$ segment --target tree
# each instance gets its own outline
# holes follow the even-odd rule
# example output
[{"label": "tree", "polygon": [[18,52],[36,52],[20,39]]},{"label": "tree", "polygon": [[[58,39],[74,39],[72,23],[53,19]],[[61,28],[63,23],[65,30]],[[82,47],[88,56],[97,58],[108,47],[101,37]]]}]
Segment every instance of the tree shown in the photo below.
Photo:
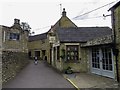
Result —
[{"label": "tree", "polygon": [[29,24],[25,22],[21,22],[21,28],[24,30],[28,30],[29,32],[31,28]]}]

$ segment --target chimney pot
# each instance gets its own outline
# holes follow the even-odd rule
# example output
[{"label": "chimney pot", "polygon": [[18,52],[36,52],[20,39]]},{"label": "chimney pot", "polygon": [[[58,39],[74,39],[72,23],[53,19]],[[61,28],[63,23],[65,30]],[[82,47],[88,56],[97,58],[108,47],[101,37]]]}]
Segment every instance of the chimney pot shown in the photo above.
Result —
[{"label": "chimney pot", "polygon": [[51,25],[51,28],[53,28],[53,25]]},{"label": "chimney pot", "polygon": [[62,16],[66,16],[66,12],[64,7],[63,9]]},{"label": "chimney pot", "polygon": [[20,20],[18,19],[14,19],[14,24],[20,24]]}]

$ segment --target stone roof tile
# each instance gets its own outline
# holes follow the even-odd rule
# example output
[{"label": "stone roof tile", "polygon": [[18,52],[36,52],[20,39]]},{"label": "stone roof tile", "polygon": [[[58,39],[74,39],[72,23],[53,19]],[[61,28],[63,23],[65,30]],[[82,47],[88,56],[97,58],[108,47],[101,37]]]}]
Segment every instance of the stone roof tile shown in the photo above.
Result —
[{"label": "stone roof tile", "polygon": [[61,28],[57,30],[55,31],[57,31],[60,42],[88,42],[86,41],[91,40],[99,37],[103,37],[107,35],[111,35],[112,34],[112,30],[108,27],[80,27],[76,28]]}]

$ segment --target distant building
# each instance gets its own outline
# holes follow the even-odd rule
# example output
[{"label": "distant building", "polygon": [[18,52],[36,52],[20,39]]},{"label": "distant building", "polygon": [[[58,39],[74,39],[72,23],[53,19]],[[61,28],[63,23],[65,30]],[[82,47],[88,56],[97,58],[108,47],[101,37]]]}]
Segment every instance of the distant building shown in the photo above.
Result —
[{"label": "distant building", "polygon": [[16,19],[14,19],[14,25],[10,27],[4,26],[0,26],[2,28],[0,28],[2,32],[2,51],[9,51],[18,52],[22,52],[27,53],[28,51],[28,46],[27,48],[28,41],[29,31],[25,30],[22,30],[21,26],[20,25],[20,20]]},{"label": "distant building", "polygon": [[48,51],[49,47],[47,37],[47,33],[42,33],[44,34],[33,35],[35,36],[29,36],[29,43],[28,41],[29,45],[28,43],[29,53],[29,57],[30,59],[34,59],[34,57],[37,57],[40,61],[42,58],[42,60],[46,58],[44,57],[48,57]]},{"label": "distant building", "polygon": [[14,19],[14,23],[13,26],[10,27],[6,26],[0,25],[0,36],[1,34],[0,39],[1,39],[0,46],[0,54],[3,54],[1,55],[2,57],[2,82],[4,83],[6,82],[15,76],[18,71],[19,73],[20,69],[22,69],[28,62],[28,40],[29,32],[28,30],[24,30],[21,28],[20,21],[19,19]]}]

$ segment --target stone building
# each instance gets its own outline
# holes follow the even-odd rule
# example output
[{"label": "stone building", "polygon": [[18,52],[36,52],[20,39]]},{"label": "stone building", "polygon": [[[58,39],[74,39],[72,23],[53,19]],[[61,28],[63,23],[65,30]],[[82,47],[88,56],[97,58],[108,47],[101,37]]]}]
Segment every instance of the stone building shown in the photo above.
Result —
[{"label": "stone building", "polygon": [[66,12],[65,9],[63,9],[62,16],[53,26],[51,26],[50,30],[47,32],[42,34],[31,36],[29,36],[29,43],[28,41],[29,45],[28,43],[29,52],[29,56],[33,58],[33,57],[38,56],[39,60],[40,58],[42,59],[46,59],[44,58],[46,55],[47,62],[50,64],[52,64],[52,54],[51,56],[52,52],[52,46],[51,48],[53,41],[54,43],[54,35],[51,33],[54,31],[58,28],[67,27],[65,28],[70,27],[78,27],[66,16]]},{"label": "stone building", "polygon": [[3,69],[2,73],[3,77],[2,78],[4,83],[10,79],[14,76],[15,76],[18,71],[24,66],[28,63],[28,54],[30,59],[32,59],[36,56],[37,58],[41,60],[45,60],[52,66],[62,72],[66,71],[66,70],[70,69],[74,72],[82,72],[91,73],[111,78],[119,81],[120,79],[120,52],[119,54],[120,48],[120,1],[117,3],[112,7],[110,9],[112,12],[112,29],[108,27],[78,27],[67,17],[65,9],[63,9],[62,16],[49,30],[49,31],[45,33],[32,36],[29,36],[29,32],[28,30],[24,30],[21,28],[20,21],[19,19],[14,19],[14,23],[13,26],[9,27],[0,25],[0,35],[3,37],[0,37],[1,42],[0,43],[0,55],[2,55],[2,64],[3,62],[2,69]]},{"label": "stone building", "polygon": [[53,44],[54,44],[56,39],[55,38],[56,34],[55,36],[55,32],[60,28],[64,28],[77,27],[67,16],[66,13],[65,8],[63,8],[62,17],[52,26],[51,27],[49,31],[48,32],[47,37],[49,45],[49,54],[48,63],[54,66],[53,63],[54,63],[53,58]]},{"label": "stone building", "polygon": [[[46,42],[42,45],[41,35],[45,35],[44,34],[32,36],[35,40],[31,41],[31,36],[29,39],[29,44],[30,42],[32,46],[28,49],[34,49],[34,50],[38,48],[40,49],[41,47],[41,51],[42,53],[42,49],[46,48],[46,50],[47,62],[53,66],[55,68],[61,71],[65,71],[69,68],[71,68],[73,72],[82,72],[98,74],[99,75],[109,77],[115,79],[116,79],[117,75],[116,76],[117,71],[115,66],[115,62],[113,52],[113,40],[112,29],[111,29],[108,27],[78,27],[67,17],[65,9],[63,9],[62,16],[51,28],[46,34],[45,32],[46,35],[44,39]],[[34,38],[38,36],[39,40],[38,40]]]},{"label": "stone building", "polygon": [[28,63],[28,46],[27,48],[28,40],[29,32],[28,30],[24,30],[21,28],[20,21],[19,19],[14,19],[14,24],[10,27],[1,25],[0,27],[0,31],[2,34],[2,39],[1,37],[2,43],[0,45],[1,46],[0,49],[2,51],[0,51],[2,54],[2,79],[3,83],[7,81],[16,75],[16,73]]},{"label": "stone building", "polygon": [[120,1],[118,2],[114,5],[114,6],[109,9],[110,11],[111,9],[112,17],[112,25],[113,31],[114,41],[113,39],[114,45],[114,49],[113,47],[116,62],[117,78],[120,83]]},{"label": "stone building", "polygon": [[63,71],[70,67],[73,71],[74,72],[85,72],[92,73],[100,75],[105,76],[112,78],[115,78],[114,67],[114,63],[112,51],[112,30],[108,27],[79,27],[75,28],[69,27],[71,28],[60,28],[56,30],[55,35],[55,40],[53,44],[52,45],[52,66],[56,68],[61,71]]},{"label": "stone building", "polygon": [[[116,72],[113,58],[112,45],[113,47],[112,29],[111,29],[108,27],[77,27],[76,25],[72,24],[74,26],[69,25],[69,23],[66,25],[70,27],[67,27],[58,27],[56,28],[52,27],[50,31],[49,29],[48,35],[48,39],[52,42],[50,42],[51,47],[50,45],[51,50],[50,55],[51,55],[50,62],[51,60],[51,65],[61,71],[64,71],[70,68],[74,71],[72,72],[85,72],[92,73],[116,79]],[[65,13],[62,17],[65,17],[67,13],[63,10]],[[73,23],[70,19],[69,22]],[[50,38],[52,38],[52,40],[49,39]],[[54,27],[56,25],[55,23]],[[62,25],[61,23],[60,25]]]},{"label": "stone building", "polygon": [[28,46],[27,48],[28,41],[29,31],[25,30],[22,30],[21,26],[20,25],[20,20],[16,19],[14,19],[14,25],[12,27],[2,26],[1,25],[2,29],[1,27],[2,31],[2,51],[9,51],[22,52],[27,53],[28,51]]},{"label": "stone building", "polygon": [[83,51],[84,57],[88,57],[86,58],[88,62],[87,61],[88,67],[88,72],[91,73],[97,74],[103,76],[109,77],[115,79],[116,79],[115,61],[114,58],[112,49],[113,47],[113,42],[112,29],[109,30],[111,31],[106,32],[107,34],[102,36],[102,37],[92,38],[94,39],[89,40],[85,43],[81,44],[81,50],[82,48],[85,52],[84,53]]},{"label": "stone building", "polygon": [[47,38],[47,33],[45,33],[41,34],[32,36],[29,36],[29,42],[28,46],[29,50],[29,55],[30,59],[34,59],[34,57],[36,57],[40,60],[42,60],[47,59],[48,55],[49,46]]}]

